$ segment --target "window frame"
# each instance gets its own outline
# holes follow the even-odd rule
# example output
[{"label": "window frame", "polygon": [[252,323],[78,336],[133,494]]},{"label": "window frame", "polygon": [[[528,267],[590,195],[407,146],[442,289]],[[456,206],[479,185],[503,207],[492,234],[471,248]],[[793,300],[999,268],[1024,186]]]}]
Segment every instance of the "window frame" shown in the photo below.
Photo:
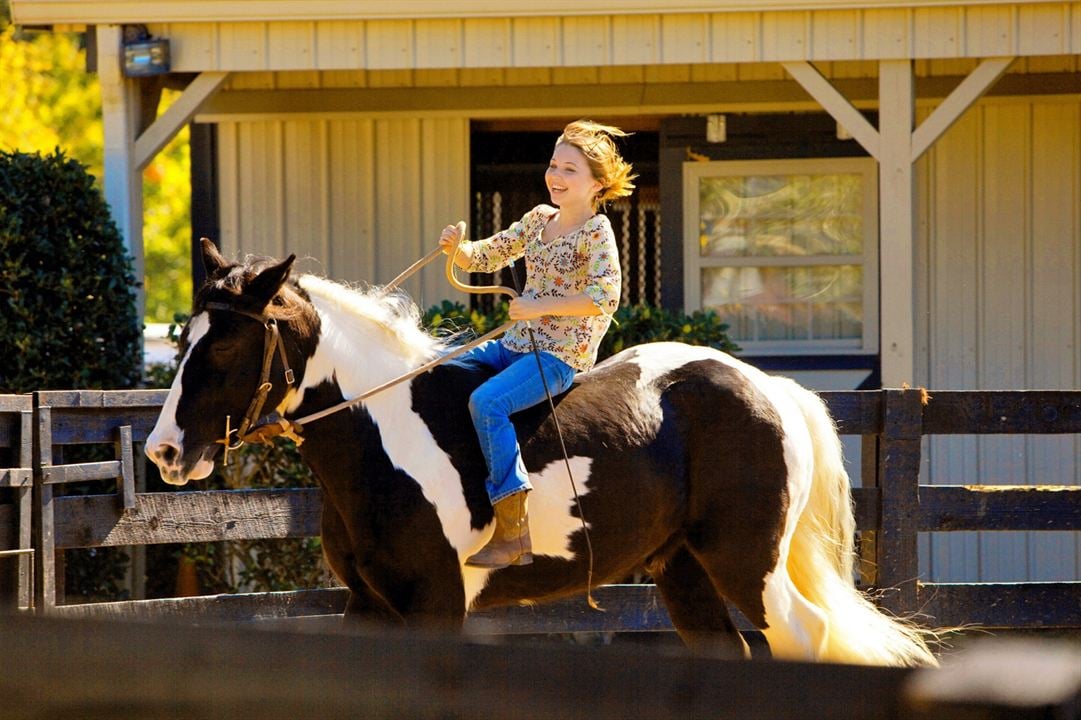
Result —
[{"label": "window frame", "polygon": [[[879,250],[878,179],[877,163],[870,157],[831,157],[823,158],[720,161],[690,161],[683,163],[684,230],[683,251],[685,312],[702,310],[701,270],[711,267],[809,267],[819,265],[861,265],[863,273],[863,330],[861,339],[737,341],[744,354],[766,356],[809,355],[877,355],[879,348]],[[830,174],[856,174],[864,177],[863,227],[864,238],[862,255],[822,255],[803,258],[795,256],[701,257],[699,244],[700,210],[700,182],[706,178],[778,175],[826,175]]]}]

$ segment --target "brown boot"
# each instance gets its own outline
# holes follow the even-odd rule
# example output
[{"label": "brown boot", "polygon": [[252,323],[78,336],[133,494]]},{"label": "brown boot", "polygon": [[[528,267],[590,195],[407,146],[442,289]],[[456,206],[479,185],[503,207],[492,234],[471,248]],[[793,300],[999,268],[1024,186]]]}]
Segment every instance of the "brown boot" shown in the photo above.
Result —
[{"label": "brown boot", "polygon": [[527,507],[527,490],[505,497],[494,504],[496,526],[492,537],[488,544],[466,561],[466,565],[491,569],[498,569],[513,565],[524,565],[532,563],[531,543],[528,524]]}]

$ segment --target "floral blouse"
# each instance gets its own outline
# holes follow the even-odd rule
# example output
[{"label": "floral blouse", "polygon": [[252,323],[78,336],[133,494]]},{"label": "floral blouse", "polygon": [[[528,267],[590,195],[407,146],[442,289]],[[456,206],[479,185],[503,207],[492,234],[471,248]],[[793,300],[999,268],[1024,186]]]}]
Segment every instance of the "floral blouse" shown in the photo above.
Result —
[{"label": "floral blouse", "polygon": [[[557,209],[540,204],[508,228],[489,238],[469,243],[472,253],[469,270],[473,272],[494,272],[525,256],[527,283],[522,294],[524,298],[563,297],[586,293],[602,313],[595,316],[545,316],[532,321],[538,348],[555,356],[582,373],[595,364],[599,344],[610,324],[612,314],[618,307],[621,289],[621,275],[615,236],[609,221],[605,215],[595,215],[580,227],[547,243],[542,242],[542,230]],[[502,342],[507,349],[517,352],[532,352],[532,347],[525,322],[519,321],[504,334]]]}]

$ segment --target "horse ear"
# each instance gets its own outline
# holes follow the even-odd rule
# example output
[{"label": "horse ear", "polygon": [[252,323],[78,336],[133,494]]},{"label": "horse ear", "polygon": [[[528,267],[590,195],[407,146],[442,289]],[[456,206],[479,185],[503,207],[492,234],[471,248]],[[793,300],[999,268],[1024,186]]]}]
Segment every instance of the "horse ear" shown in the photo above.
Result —
[{"label": "horse ear", "polygon": [[225,258],[210,239],[203,237],[200,239],[203,264],[208,278],[213,278],[224,268],[229,264]]},{"label": "horse ear", "polygon": [[292,253],[287,259],[260,272],[249,284],[246,293],[261,301],[263,305],[268,304],[287,279],[296,256]]}]

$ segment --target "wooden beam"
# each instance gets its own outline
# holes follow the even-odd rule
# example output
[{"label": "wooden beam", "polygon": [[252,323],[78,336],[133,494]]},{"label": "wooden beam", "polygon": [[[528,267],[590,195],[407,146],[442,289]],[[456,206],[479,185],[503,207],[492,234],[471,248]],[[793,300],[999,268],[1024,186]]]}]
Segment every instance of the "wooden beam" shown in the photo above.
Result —
[{"label": "wooden beam", "polygon": [[880,159],[880,140],[879,133],[871,124],[811,63],[804,61],[782,63],[785,70],[849,132],[871,156]]},{"label": "wooden beam", "polygon": [[955,88],[946,98],[920,125],[913,134],[911,154],[911,160],[914,164],[931,146],[940,137],[957,121],[969,107],[985,93],[1006,71],[1015,58],[993,58],[984,61]]},{"label": "wooden beam", "polygon": [[140,170],[144,169],[154,157],[199,110],[203,103],[219,89],[228,77],[229,72],[202,72],[191,82],[178,99],[144,131],[135,142],[134,151],[134,164]]}]

